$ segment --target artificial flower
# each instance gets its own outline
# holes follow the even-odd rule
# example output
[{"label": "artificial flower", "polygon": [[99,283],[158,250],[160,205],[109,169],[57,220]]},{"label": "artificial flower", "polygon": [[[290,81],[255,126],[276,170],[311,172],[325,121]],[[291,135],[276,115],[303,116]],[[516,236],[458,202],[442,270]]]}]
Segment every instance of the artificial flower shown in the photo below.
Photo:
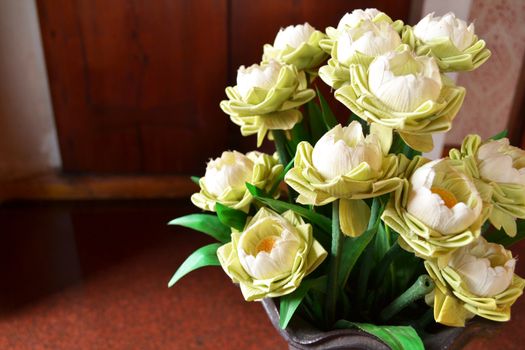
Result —
[{"label": "artificial flower", "polygon": [[[449,253],[452,250],[467,245],[480,236],[482,225],[486,216],[482,199],[470,178],[453,167],[448,159],[441,159],[424,164],[417,168],[410,176],[407,172],[403,187],[399,189],[391,199],[382,216],[383,222],[394,230],[399,233],[399,242],[401,246],[410,251],[414,251],[416,255],[426,258],[435,257]],[[418,158],[412,162],[421,162]]]},{"label": "artificial flower", "polygon": [[425,267],[434,281],[436,286],[433,297],[434,317],[437,322],[451,326],[464,326],[465,321],[476,315],[495,321],[503,322],[510,319],[511,306],[522,293],[525,284],[525,280],[514,274],[516,260],[512,257],[512,253],[499,244],[487,242],[482,236],[466,246],[458,249],[449,255],[440,257],[436,260],[425,261]]},{"label": "artificial flower", "polygon": [[484,40],[479,40],[475,34],[474,23],[468,24],[464,21],[455,17],[454,13],[448,13],[441,17],[436,16],[432,13],[425,16],[415,27],[406,26],[403,31],[403,41],[409,43],[414,49],[418,55],[425,55],[429,54],[436,58],[438,65],[443,72],[470,71],[478,67],[482,64],[490,57],[491,53],[487,48]]},{"label": "artificial flower", "polygon": [[368,68],[361,64],[350,65],[350,84],[345,85],[335,91],[335,97],[362,119],[379,124],[397,131],[404,141],[415,150],[426,152],[433,149],[432,133],[450,130],[452,120],[456,115],[463,101],[465,93],[464,88],[455,86],[451,80],[441,75],[438,67],[433,57],[419,56],[415,55],[407,45],[401,45],[397,50],[377,57],[372,62]]},{"label": "artificial flower", "polygon": [[364,10],[358,8],[350,13],[346,13],[340,20],[336,28],[330,27],[326,27],[327,38],[321,40],[320,45],[324,51],[331,54],[333,45],[340,35],[350,28],[357,28],[365,22],[370,21],[377,24],[386,23],[399,33],[403,27],[403,22],[399,20],[394,22],[388,15],[374,8],[368,8]]},{"label": "artificial flower", "polygon": [[388,154],[389,145],[388,136],[380,137],[380,130],[373,125],[370,135],[364,137],[360,122],[354,121],[346,127],[338,125],[323,135],[313,147],[307,142],[302,142],[298,145],[293,168],[285,175],[285,182],[300,194],[296,201],[302,204],[323,205],[341,198],[340,205],[341,230],[347,235],[354,236],[361,234],[368,221],[370,213],[369,209],[362,199],[376,197],[394,190],[401,185],[401,179],[395,177],[398,162],[398,158],[394,155]]},{"label": "artificial flower", "polygon": [[350,83],[349,66],[354,63],[368,66],[373,59],[378,56],[394,50],[402,43],[399,35],[388,22],[383,22],[375,23],[370,20],[363,20],[357,27],[347,26],[334,41],[331,52],[331,58],[326,65],[320,68],[319,74],[325,83],[336,89],[340,87],[344,84]]},{"label": "artificial flower", "polygon": [[263,62],[268,62],[273,59],[283,63],[293,65],[299,70],[311,70],[318,67],[327,57],[327,54],[320,48],[319,43],[325,36],[325,34],[317,30],[306,22],[303,25],[289,26],[279,31],[275,38],[273,45],[265,44],[264,49]]},{"label": "artificial flower", "polygon": [[232,121],[241,127],[241,134],[245,136],[257,134],[257,146],[261,145],[268,130],[291,130],[294,125],[302,120],[302,114],[297,108],[315,97],[314,90],[307,88],[307,81],[304,71],[298,71],[294,65],[284,65],[272,59],[267,64],[259,65],[255,64],[247,68],[243,66],[238,69],[236,86],[226,88],[226,93],[229,99],[221,101],[220,106],[225,113],[229,114]]},{"label": "artificial flower", "polygon": [[508,235],[515,236],[517,232],[516,218],[525,219],[525,151],[519,148],[511,146],[507,138],[482,142],[479,135],[468,135],[463,141],[461,150],[454,149],[450,151],[450,157],[461,162],[470,175],[477,180],[476,184],[480,190],[486,194],[486,200],[493,206],[489,219],[493,226],[499,229],[503,228]]},{"label": "artificial flower", "polygon": [[246,225],[245,229],[242,233],[233,231],[232,236],[232,241],[220,247],[217,252],[221,266],[234,283],[239,283],[244,298],[248,301],[260,300],[267,297],[275,297],[289,294],[298,288],[303,278],[316,269],[326,257],[327,253],[321,245],[313,238],[311,225],[304,222],[302,218],[292,211],[287,211],[280,215],[263,207],[257,213]]},{"label": "artificial flower", "polygon": [[260,152],[250,152],[245,155],[236,151],[231,152],[223,152],[220,157],[210,161],[207,166],[205,175],[199,180],[200,192],[193,194],[191,198],[194,205],[204,210],[215,211],[215,203],[220,203],[226,206],[248,212],[250,204],[253,198],[247,189],[245,184],[248,182],[262,189],[268,190],[272,187],[275,180],[283,168],[275,156],[271,156]]}]

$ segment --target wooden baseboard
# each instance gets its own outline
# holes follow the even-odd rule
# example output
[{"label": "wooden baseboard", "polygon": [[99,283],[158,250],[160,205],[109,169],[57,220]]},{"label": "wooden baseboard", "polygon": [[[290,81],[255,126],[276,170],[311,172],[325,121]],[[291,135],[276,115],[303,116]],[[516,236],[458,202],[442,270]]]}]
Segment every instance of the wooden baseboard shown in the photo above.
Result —
[{"label": "wooden baseboard", "polygon": [[181,198],[188,197],[199,189],[187,176],[147,175],[136,175],[130,176],[118,175],[110,176],[47,174],[23,179],[0,182],[0,201],[15,200],[89,200],[112,199],[147,199],[170,198]]}]

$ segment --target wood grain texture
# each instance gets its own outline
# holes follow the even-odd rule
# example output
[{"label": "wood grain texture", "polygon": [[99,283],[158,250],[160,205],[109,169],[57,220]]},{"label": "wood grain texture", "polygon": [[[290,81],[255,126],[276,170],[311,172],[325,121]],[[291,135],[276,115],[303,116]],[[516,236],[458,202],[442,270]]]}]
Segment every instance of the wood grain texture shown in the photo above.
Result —
[{"label": "wood grain texture", "polygon": [[207,157],[226,146],[227,132],[227,120],[218,107],[226,82],[227,60],[227,0],[160,1],[102,0],[71,0],[51,1],[39,0],[38,4],[44,45],[64,170],[73,172],[122,173],[188,173],[200,170]]}]

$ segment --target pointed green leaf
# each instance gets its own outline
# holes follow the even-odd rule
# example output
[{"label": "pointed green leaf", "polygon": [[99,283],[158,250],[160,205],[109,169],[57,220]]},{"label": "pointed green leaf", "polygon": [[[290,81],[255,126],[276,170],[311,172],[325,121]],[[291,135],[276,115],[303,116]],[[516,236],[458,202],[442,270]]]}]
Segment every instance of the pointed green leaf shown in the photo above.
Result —
[{"label": "pointed green leaf", "polygon": [[190,177],[192,181],[193,182],[198,185],[199,185],[200,177],[196,176],[192,176]]},{"label": "pointed green leaf", "polygon": [[254,198],[267,205],[277,212],[281,213],[287,210],[292,210],[299,215],[313,223],[319,226],[323,231],[327,232],[331,232],[331,220],[328,218],[311,210],[305,208],[298,205],[285,202],[271,198],[260,189],[253,185],[248,183],[245,183],[248,189]]},{"label": "pointed green leaf", "polygon": [[360,236],[356,238],[345,237],[343,243],[340,265],[338,280],[338,285],[342,287],[345,285],[357,261],[376,233],[377,227],[372,228],[367,230]]},{"label": "pointed green leaf", "polygon": [[424,344],[413,327],[409,326],[379,326],[371,324],[351,322],[345,320],[341,320],[336,323],[336,328],[357,328],[375,336],[385,343],[393,350],[424,350]]},{"label": "pointed green leaf", "polygon": [[508,133],[507,129],[502,131],[494,135],[489,138],[491,140],[498,140],[507,137]]},{"label": "pointed green leaf", "polygon": [[338,122],[336,118],[331,110],[329,105],[319,89],[316,89],[321,109],[321,113],[326,129],[326,130],[330,130],[338,124]]},{"label": "pointed green leaf", "polygon": [[183,277],[190,272],[202,267],[209,266],[220,266],[219,260],[217,256],[217,250],[222,244],[218,243],[214,243],[200,248],[193,252],[183,263],[178,269],[169,282],[167,287],[171,287],[178,281]]},{"label": "pointed green leaf", "polygon": [[223,225],[215,215],[207,214],[192,214],[184,216],[171,220],[167,225],[176,225],[185,227],[190,228],[203,233],[207,234],[212,237],[223,243],[231,242],[231,229],[227,226]]},{"label": "pointed green leaf", "polygon": [[313,100],[312,100],[307,103],[308,118],[311,136],[312,144],[315,144],[323,135],[327,130],[324,124],[320,108]]},{"label": "pointed green leaf", "polygon": [[218,218],[222,224],[234,228],[239,231],[243,231],[244,229],[247,217],[247,214],[242,211],[227,207],[219,203],[216,203],[215,208]]},{"label": "pointed green leaf", "polygon": [[280,297],[280,319],[279,323],[281,329],[285,329],[287,326],[293,315],[306,295],[308,291],[312,288],[321,288],[326,285],[326,276],[323,276],[313,280],[303,280],[298,288],[293,292],[287,295]]}]

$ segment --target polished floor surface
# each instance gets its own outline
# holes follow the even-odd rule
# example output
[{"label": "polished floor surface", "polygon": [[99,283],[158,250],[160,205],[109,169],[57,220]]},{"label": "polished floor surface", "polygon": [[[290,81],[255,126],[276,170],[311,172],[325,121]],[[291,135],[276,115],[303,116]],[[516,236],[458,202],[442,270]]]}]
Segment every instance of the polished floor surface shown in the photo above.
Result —
[{"label": "polished floor surface", "polygon": [[[191,211],[188,201],[130,201],[126,202],[38,203],[13,203],[0,205],[0,349],[237,349],[286,349],[286,345],[267,319],[259,303],[245,303],[240,293],[219,268],[206,268],[193,273],[179,282],[175,287],[168,289],[167,282],[184,258],[197,248],[212,241],[208,238],[192,231],[164,225],[168,220]],[[466,349],[522,349],[525,342],[525,300],[520,299],[513,309],[513,320],[503,326],[489,340],[482,335],[467,345]],[[525,276],[525,262],[518,261],[518,272]],[[521,244],[515,251],[525,252],[525,245]]]}]

